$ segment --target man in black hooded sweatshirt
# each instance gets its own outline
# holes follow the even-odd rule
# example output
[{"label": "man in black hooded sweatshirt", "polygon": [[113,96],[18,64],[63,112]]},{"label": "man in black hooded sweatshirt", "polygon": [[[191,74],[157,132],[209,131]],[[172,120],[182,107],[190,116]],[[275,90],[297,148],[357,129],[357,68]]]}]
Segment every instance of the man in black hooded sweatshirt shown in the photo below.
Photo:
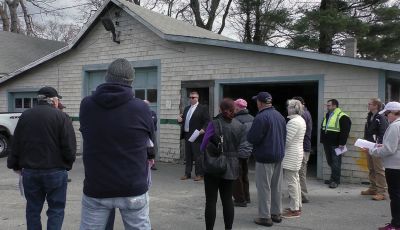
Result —
[{"label": "man in black hooded sweatshirt", "polygon": [[147,143],[153,136],[154,128],[149,107],[141,99],[135,98],[131,85],[134,79],[134,72],[132,67],[126,59],[117,59],[109,65],[105,78],[106,83],[99,85],[93,95],[86,97],[82,100],[79,114],[83,141],[83,159],[85,174],[82,203],[81,225],[80,229],[104,229],[111,211],[115,208],[119,209],[126,229],[151,229],[149,214],[148,181],[148,164]]}]

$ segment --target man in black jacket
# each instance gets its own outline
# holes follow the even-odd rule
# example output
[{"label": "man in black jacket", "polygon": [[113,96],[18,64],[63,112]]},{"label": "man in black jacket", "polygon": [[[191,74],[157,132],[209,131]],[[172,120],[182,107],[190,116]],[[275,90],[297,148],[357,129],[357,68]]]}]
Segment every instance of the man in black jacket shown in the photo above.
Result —
[{"label": "man in black jacket", "polygon": [[[191,178],[191,174],[193,165],[193,159],[195,162],[195,176],[194,180],[199,181],[203,179],[204,174],[202,166],[200,147],[207,126],[210,119],[207,107],[203,105],[199,104],[199,93],[196,91],[192,91],[189,97],[190,101],[190,105],[184,109],[184,113],[179,116],[177,120],[181,125],[181,138],[185,140],[185,160],[186,164],[185,171],[185,175],[181,177],[181,180],[185,180]],[[200,132],[200,136],[192,142],[189,141],[190,136],[191,137],[195,130],[197,130]]]},{"label": "man in black jacket", "polygon": [[72,123],[66,114],[58,109],[58,104],[61,97],[55,89],[51,87],[43,87],[38,92],[38,105],[33,108],[24,111],[20,117],[14,133],[14,137],[12,145],[12,151],[8,158],[7,166],[20,174],[22,173],[24,193],[27,201],[26,209],[27,229],[42,229],[41,222],[41,212],[46,198],[48,205],[48,221],[47,223],[48,229],[61,229],[63,221],[66,201],[67,181],[67,170],[70,170],[75,159],[76,149],[76,141]]},{"label": "man in black jacket", "polygon": [[[386,118],[378,113],[381,109],[383,103],[377,98],[373,98],[369,100],[368,106],[369,112],[367,118],[364,131],[364,139],[378,144],[382,144],[384,134],[389,124]],[[361,192],[361,195],[372,195],[373,200],[381,201],[386,199],[385,194],[387,189],[387,185],[385,175],[385,170],[381,158],[376,156],[372,156],[366,153],[369,172],[370,187],[366,190]]]},{"label": "man in black jacket", "polygon": [[328,111],[325,117],[321,126],[321,143],[323,143],[325,153],[327,162],[331,169],[331,176],[329,180],[325,180],[325,184],[329,184],[329,187],[333,189],[338,187],[340,183],[341,171],[341,167],[342,155],[337,155],[335,151],[336,148],[343,150],[347,142],[347,141],[351,127],[351,121],[348,115],[343,112],[339,107],[339,102],[335,99],[331,99],[327,101],[327,109]]}]

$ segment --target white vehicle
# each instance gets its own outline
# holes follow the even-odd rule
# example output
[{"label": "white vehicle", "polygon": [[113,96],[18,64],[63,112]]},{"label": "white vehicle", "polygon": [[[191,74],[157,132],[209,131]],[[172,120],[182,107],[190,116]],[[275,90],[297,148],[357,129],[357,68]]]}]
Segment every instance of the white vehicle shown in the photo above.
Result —
[{"label": "white vehicle", "polygon": [[23,113],[0,113],[0,157],[7,156],[8,153],[10,149],[10,141],[13,135],[18,121],[20,116]]}]

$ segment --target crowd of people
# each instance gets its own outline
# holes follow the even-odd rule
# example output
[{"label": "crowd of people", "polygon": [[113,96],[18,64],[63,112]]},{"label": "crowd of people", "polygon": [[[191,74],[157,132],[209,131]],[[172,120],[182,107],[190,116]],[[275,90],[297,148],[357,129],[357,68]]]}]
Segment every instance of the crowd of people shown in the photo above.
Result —
[{"label": "crowd of people", "polygon": [[[207,230],[214,229],[218,192],[222,201],[225,229],[233,229],[235,207],[245,207],[251,202],[249,190],[248,162],[251,155],[255,160],[255,183],[257,190],[258,217],[254,219],[255,224],[269,227],[285,218],[301,218],[302,203],[310,202],[306,181],[307,164],[311,150],[312,117],[301,96],[287,100],[287,119],[273,107],[273,96],[267,92],[260,92],[249,102],[240,98],[234,100],[227,97],[220,102],[218,115],[211,120],[207,107],[199,103],[199,92],[193,91],[189,94],[190,104],[177,119],[181,126],[181,138],[185,140],[185,173],[180,179],[185,180],[192,178],[193,161],[195,166],[194,181],[204,181],[205,198],[205,225]],[[80,129],[83,140],[83,160],[85,175],[83,191],[80,229],[113,229],[115,209],[119,209],[125,229],[151,230],[149,212],[149,190],[151,183],[150,168],[156,169],[154,165],[157,117],[150,109],[148,102],[136,98],[132,90],[135,72],[127,59],[117,59],[109,65],[105,78],[106,82],[97,87],[93,94],[82,99],[79,115]],[[23,112],[16,127],[11,151],[6,165],[22,176],[23,189],[26,200],[26,212],[27,228],[33,230],[42,229],[40,214],[46,199],[48,205],[47,216],[47,229],[61,229],[64,217],[68,178],[67,171],[71,169],[76,156],[76,139],[71,120],[62,110],[61,97],[55,88],[43,87],[38,92],[38,105]],[[372,98],[368,104],[369,111],[365,126],[364,139],[376,143],[375,148],[365,149],[368,160],[370,187],[360,193],[378,201],[387,199],[385,193],[389,193],[392,221],[379,230],[400,230],[400,128],[400,102],[389,102],[384,107],[378,98]],[[327,112],[321,125],[321,138],[327,162],[331,170],[330,179],[324,182],[333,190],[340,185],[342,154],[336,153],[345,150],[351,126],[350,117],[340,108],[337,99],[327,100]],[[208,146],[217,144],[223,149],[224,163],[224,172],[213,173],[202,168]],[[290,198],[289,207],[282,209],[282,179],[287,181]],[[254,118],[247,109],[248,103],[256,103],[259,111]]]}]

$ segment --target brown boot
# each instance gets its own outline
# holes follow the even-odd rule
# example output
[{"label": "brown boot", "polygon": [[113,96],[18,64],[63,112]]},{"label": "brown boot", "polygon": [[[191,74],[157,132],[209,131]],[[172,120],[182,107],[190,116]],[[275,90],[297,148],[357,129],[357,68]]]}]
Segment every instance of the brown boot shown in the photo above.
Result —
[{"label": "brown boot", "polygon": [[361,195],[377,195],[377,192],[376,191],[369,188],[370,189],[364,190],[366,191],[361,191]]},{"label": "brown boot", "polygon": [[194,179],[194,181],[199,181],[203,180],[203,176],[195,176]]},{"label": "brown boot", "polygon": [[384,194],[378,194],[380,193],[377,194],[372,196],[372,200],[379,201],[386,200],[386,198]]},{"label": "brown boot", "polygon": [[185,175],[180,178],[181,180],[185,180],[190,179],[190,176]]}]

